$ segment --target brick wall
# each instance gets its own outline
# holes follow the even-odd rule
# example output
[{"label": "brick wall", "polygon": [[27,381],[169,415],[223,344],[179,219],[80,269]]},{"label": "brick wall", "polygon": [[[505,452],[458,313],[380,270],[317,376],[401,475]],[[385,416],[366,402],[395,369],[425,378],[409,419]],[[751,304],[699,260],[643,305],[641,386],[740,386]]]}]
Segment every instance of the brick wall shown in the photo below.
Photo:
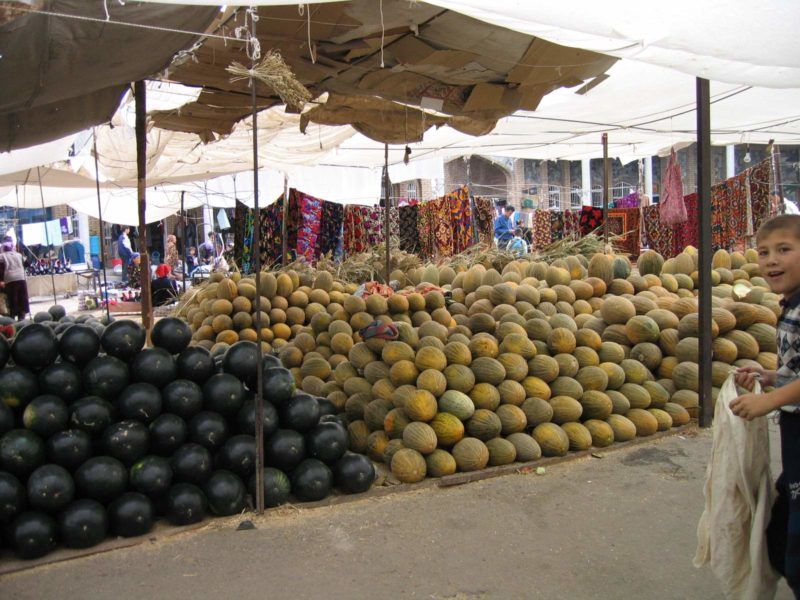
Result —
[{"label": "brick wall", "polygon": [[[514,172],[510,175],[501,167],[481,157],[473,156],[469,159],[469,180],[471,184],[471,190],[474,195],[495,197],[503,199],[514,196]],[[467,163],[463,158],[457,158],[445,164],[445,192],[450,191],[460,186],[468,184]],[[517,164],[523,161],[517,160],[515,164],[515,172]]]}]

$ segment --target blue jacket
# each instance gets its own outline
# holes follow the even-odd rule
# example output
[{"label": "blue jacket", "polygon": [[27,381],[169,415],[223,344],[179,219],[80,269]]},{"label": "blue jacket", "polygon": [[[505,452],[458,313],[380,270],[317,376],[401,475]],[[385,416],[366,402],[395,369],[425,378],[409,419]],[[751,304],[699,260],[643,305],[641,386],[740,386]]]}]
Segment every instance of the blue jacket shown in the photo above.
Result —
[{"label": "blue jacket", "polygon": [[494,234],[499,243],[503,244],[508,242],[513,236],[515,224],[513,220],[504,214],[502,214],[496,218],[494,226]]}]

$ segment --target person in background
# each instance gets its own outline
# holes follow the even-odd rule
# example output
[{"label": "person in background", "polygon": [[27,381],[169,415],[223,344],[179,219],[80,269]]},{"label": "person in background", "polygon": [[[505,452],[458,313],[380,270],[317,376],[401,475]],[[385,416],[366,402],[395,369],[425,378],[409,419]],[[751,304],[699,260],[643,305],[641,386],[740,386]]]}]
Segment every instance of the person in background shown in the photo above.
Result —
[{"label": "person in background", "polygon": [[118,254],[122,261],[122,280],[123,284],[128,284],[128,275],[133,253],[130,237],[130,227],[124,225],[118,240]]},{"label": "person in background", "polygon": [[800,596],[800,399],[800,285],[800,215],[780,215],[765,222],[759,229],[756,236],[756,246],[760,270],[774,293],[783,295],[782,312],[776,327],[777,349],[777,370],[768,370],[760,366],[743,366],[736,370],[736,384],[752,391],[756,378],[760,379],[761,387],[775,387],[769,392],[742,394],[729,403],[733,414],[749,421],[778,410],[779,414],[782,472],[776,482],[777,497],[771,511],[771,518],[766,533],[769,559],[776,571],[785,577],[796,598]]},{"label": "person in background", "polygon": [[176,235],[168,235],[167,237],[165,253],[164,259],[164,263],[169,266],[171,271],[178,269],[180,262],[176,239]]},{"label": "person in background", "polygon": [[0,283],[7,297],[8,308],[10,316],[21,321],[30,311],[28,294],[23,256],[15,250],[12,238],[6,235],[0,247]]},{"label": "person in background", "polygon": [[191,276],[193,272],[199,265],[197,253],[197,249],[193,246],[188,248],[188,253],[186,258],[187,266],[187,270],[186,272],[188,276]]},{"label": "person in background", "polygon": [[209,232],[206,241],[199,246],[198,250],[200,259],[203,264],[211,264],[215,257],[215,243],[214,245],[215,235],[213,232]]},{"label": "person in background", "polygon": [[151,283],[151,293],[153,306],[161,306],[170,304],[176,300],[178,296],[178,290],[176,282],[171,276],[171,268],[166,264],[160,264],[156,269],[156,276]]},{"label": "person in background", "polygon": [[213,261],[213,271],[228,272],[230,268],[227,261],[224,256],[223,249],[221,245],[217,245],[216,252],[216,256]]},{"label": "person in background", "polygon": [[504,206],[503,213],[495,219],[494,232],[498,247],[503,248],[507,246],[508,242],[512,239],[515,226],[513,219],[514,207],[510,205]]},{"label": "person in background", "polygon": [[138,253],[132,253],[129,265],[125,273],[126,277],[126,285],[131,288],[141,288],[141,255]]},{"label": "person in background", "polygon": [[511,238],[505,248],[508,252],[511,252],[517,256],[522,256],[529,253],[529,245],[522,236],[522,229],[518,227],[514,231],[514,237]]}]

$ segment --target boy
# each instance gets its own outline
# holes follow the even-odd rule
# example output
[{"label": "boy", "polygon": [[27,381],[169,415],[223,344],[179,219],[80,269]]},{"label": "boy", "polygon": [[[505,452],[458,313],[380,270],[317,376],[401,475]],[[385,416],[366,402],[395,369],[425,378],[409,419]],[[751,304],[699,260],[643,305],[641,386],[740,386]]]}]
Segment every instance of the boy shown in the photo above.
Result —
[{"label": "boy", "polygon": [[518,227],[514,231],[514,237],[507,243],[506,250],[513,253],[517,256],[523,256],[529,252],[528,244],[522,237],[522,229]]},{"label": "boy", "polygon": [[499,248],[505,247],[512,238],[515,225],[512,217],[514,213],[514,207],[510,205],[504,206],[503,213],[495,219],[494,234]]},{"label": "boy", "polygon": [[729,404],[733,413],[747,420],[766,415],[776,409],[780,409],[781,450],[783,471],[776,483],[778,494],[767,531],[768,549],[771,563],[786,579],[796,596],[800,598],[800,215],[781,215],[764,223],[756,235],[759,269],[774,292],[783,295],[782,305],[783,310],[777,325],[778,371],[766,370],[761,367],[744,367],[737,370],[736,382],[747,389],[752,389],[756,377],[760,377],[762,386],[776,386],[772,392],[759,394],[748,393],[738,397]]}]

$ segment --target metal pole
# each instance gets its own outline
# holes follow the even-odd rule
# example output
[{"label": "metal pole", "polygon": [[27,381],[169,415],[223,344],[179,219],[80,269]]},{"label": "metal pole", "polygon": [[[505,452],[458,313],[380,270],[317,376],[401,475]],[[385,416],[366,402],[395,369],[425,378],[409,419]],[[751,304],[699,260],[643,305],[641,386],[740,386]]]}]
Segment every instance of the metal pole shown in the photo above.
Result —
[{"label": "metal pole", "polygon": [[107,276],[105,266],[105,254],[104,231],[104,225],[102,215],[102,207],[99,180],[99,160],[97,151],[96,136],[96,128],[93,132],[93,148],[95,167],[95,178],[98,208],[100,251],[100,265],[103,275],[103,289],[101,289],[101,298],[103,298],[105,305],[107,319],[110,323],[110,313],[108,291]]},{"label": "metal pole", "polygon": [[281,239],[281,266],[288,264],[288,259],[287,255],[288,249],[288,242],[287,238],[288,232],[288,227],[287,223],[288,217],[288,208],[290,193],[288,178],[288,174],[284,174],[284,192],[282,212]]},{"label": "metal pole", "polygon": [[[45,237],[48,248],[50,245],[49,233],[47,229],[47,217],[43,193],[40,171],[39,167],[37,167],[37,175],[39,187],[43,217],[45,221]],[[52,263],[50,263],[50,271],[52,290],[54,305],[58,304],[57,299],[55,281],[53,272]]]},{"label": "metal pole", "polygon": [[775,191],[777,191],[779,199],[778,200],[778,214],[784,214],[786,208],[783,202],[784,195],[783,192],[783,187],[781,171],[781,164],[780,162],[781,158],[779,146],[774,144],[772,146],[772,157],[773,179],[775,187]]},{"label": "metal pole", "polygon": [[388,171],[388,143],[384,143],[385,157],[384,170],[383,174],[385,199],[384,200],[384,230],[386,250],[386,260],[385,283],[388,284],[390,280],[391,266],[391,260],[390,243],[391,239],[390,220],[390,200],[391,196],[390,183]]},{"label": "metal pole", "polygon": [[709,83],[708,79],[696,78],[697,125],[697,149],[699,233],[699,262],[698,266],[700,283],[699,298],[699,315],[700,319],[699,342],[699,386],[700,406],[699,423],[701,427],[709,427],[712,423],[714,408],[712,398],[712,338],[711,334],[712,316],[711,274],[712,270],[711,209],[711,192],[712,174],[710,130],[710,98]]},{"label": "metal pole", "polygon": [[148,252],[146,214],[146,88],[144,80],[135,82],[134,87],[136,119],[135,125],[137,158],[137,185],[141,266],[141,305],[142,323],[148,334],[152,326],[152,306],[150,272],[150,264]]},{"label": "metal pole", "polygon": [[185,195],[185,191],[181,191],[181,206],[180,211],[181,219],[183,260],[182,279],[183,292],[186,293],[186,272],[188,268],[188,255],[186,231],[186,217],[184,203]]},{"label": "metal pole", "polygon": [[478,245],[479,241],[478,228],[476,225],[477,220],[476,207],[471,188],[471,156],[466,159],[466,168],[467,182],[466,182],[472,215],[473,227],[473,243]]},{"label": "metal pole", "polygon": [[[255,258],[255,279],[256,289],[254,310],[255,314],[256,342],[258,348],[257,359],[257,384],[255,398],[256,478],[256,510],[259,515],[264,513],[264,451],[263,428],[263,361],[261,319],[261,290],[260,286],[262,265],[260,247],[260,221],[258,175],[258,136],[257,111],[256,78],[250,77],[253,142],[252,150],[253,157],[254,212],[256,216],[254,223],[253,244],[256,249]],[[257,10],[254,6],[250,11],[251,33],[252,38],[256,39],[256,18]],[[251,64],[255,68],[256,61],[254,57]]]},{"label": "metal pole", "polygon": [[608,154],[608,135],[605,133],[602,134],[603,158],[603,231],[604,243],[608,245],[608,209],[610,190],[609,191],[610,182],[610,178]]}]

